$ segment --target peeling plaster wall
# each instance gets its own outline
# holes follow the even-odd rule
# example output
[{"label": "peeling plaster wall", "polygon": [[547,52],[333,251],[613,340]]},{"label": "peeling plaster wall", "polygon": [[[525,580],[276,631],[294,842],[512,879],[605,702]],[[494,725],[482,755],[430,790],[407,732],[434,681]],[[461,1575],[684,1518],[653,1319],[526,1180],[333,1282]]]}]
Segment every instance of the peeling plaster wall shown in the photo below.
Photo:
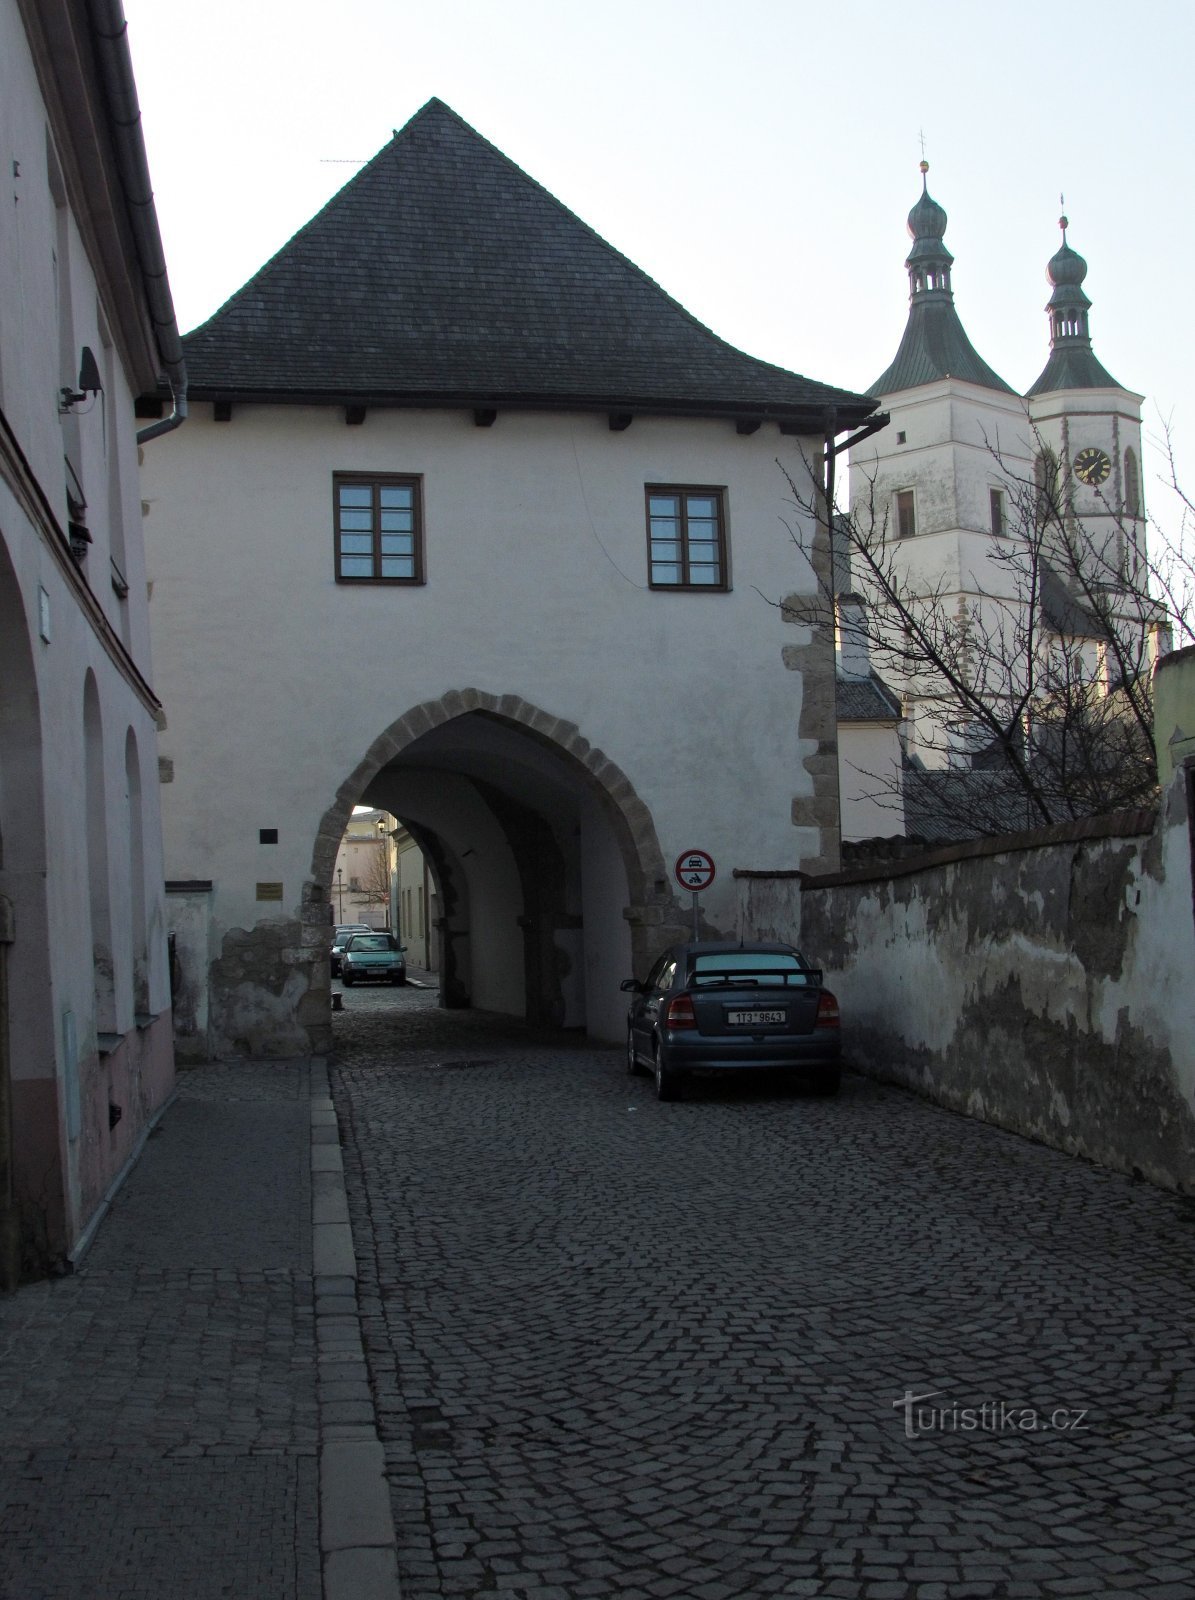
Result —
[{"label": "peeling plaster wall", "polygon": [[1157,822],[1148,832],[1148,814],[1131,814],[1010,841],[986,841],[895,868],[807,882],[801,895],[802,946],[817,955],[842,1003],[848,1060],[873,1075],[908,1086],[949,1107],[1179,1191],[1195,1193],[1195,1044],[1190,1023],[1195,947],[1187,781],[1181,772],[1167,790]]}]

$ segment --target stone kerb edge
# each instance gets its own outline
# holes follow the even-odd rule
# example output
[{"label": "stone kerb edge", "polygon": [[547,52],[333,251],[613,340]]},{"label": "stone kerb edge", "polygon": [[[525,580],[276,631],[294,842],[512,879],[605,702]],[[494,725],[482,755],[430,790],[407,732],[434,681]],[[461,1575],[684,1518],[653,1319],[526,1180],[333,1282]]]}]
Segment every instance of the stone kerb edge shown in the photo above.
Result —
[{"label": "stone kerb edge", "polygon": [[401,1600],[394,1527],[385,1468],[384,1448],[378,1436],[356,1295],[356,1264],[343,1175],[343,1160],[336,1117],[330,1096],[326,1061],[311,1061],[311,1138],[310,1147],[313,1277],[318,1364],[320,1541],[323,1600]]}]

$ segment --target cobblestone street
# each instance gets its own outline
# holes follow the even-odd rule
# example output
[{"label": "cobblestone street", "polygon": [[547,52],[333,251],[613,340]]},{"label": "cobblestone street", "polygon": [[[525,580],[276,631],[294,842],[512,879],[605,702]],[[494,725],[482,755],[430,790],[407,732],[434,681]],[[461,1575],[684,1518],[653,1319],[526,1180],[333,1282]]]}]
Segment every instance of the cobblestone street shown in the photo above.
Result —
[{"label": "cobblestone street", "polygon": [[849,1075],[838,1101],[771,1085],[705,1083],[678,1105],[658,1105],[646,1080],[628,1078],[620,1053],[539,1040],[436,1009],[432,991],[346,995],[331,1078],[341,1129],[369,1366],[387,1459],[405,1600],[445,1595],[533,1600],[749,1600],[756,1596],[839,1596],[878,1600],[1127,1595],[1169,1600],[1194,1598],[1195,1205]]}]

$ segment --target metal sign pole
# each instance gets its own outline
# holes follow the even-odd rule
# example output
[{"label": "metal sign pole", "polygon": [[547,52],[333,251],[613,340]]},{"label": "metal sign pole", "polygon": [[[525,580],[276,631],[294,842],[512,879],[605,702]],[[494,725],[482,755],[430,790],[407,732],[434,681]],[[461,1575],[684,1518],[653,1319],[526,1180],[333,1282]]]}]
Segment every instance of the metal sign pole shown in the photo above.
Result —
[{"label": "metal sign pole", "polygon": [[699,893],[695,889],[692,894],[693,938],[695,943],[699,941]]}]

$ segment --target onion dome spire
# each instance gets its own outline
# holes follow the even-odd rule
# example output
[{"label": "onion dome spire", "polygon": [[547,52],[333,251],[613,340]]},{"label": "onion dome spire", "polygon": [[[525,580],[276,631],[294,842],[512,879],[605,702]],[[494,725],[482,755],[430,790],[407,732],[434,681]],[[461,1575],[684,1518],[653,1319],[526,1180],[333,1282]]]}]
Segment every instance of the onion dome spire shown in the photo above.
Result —
[{"label": "onion dome spire", "polygon": [[867,391],[871,395],[883,395],[950,377],[1009,393],[1015,392],[979,357],[962,326],[954,306],[950,273],[955,260],[943,242],[948,214],[927,192],[928,162],[921,160],[922,193],[908,215],[908,231],[914,242],[905,263],[909,275],[910,309],[904,337],[893,363]]},{"label": "onion dome spire", "polygon": [[1088,271],[1087,263],[1067,242],[1068,218],[1064,213],[1059,219],[1063,244],[1050,260],[1046,270],[1052,292],[1046,307],[1050,328],[1051,355],[1040,377],[1027,393],[1031,395],[1063,389],[1120,387],[1092,352],[1088,313],[1092,303],[1082,287]]},{"label": "onion dome spire", "polygon": [[922,159],[920,165],[923,187],[922,195],[908,214],[907,226],[914,243],[905,263],[909,273],[911,302],[917,296],[929,294],[944,294],[951,299],[950,272],[954,259],[943,243],[947,220],[946,211],[929,196],[927,186],[928,162]]}]

